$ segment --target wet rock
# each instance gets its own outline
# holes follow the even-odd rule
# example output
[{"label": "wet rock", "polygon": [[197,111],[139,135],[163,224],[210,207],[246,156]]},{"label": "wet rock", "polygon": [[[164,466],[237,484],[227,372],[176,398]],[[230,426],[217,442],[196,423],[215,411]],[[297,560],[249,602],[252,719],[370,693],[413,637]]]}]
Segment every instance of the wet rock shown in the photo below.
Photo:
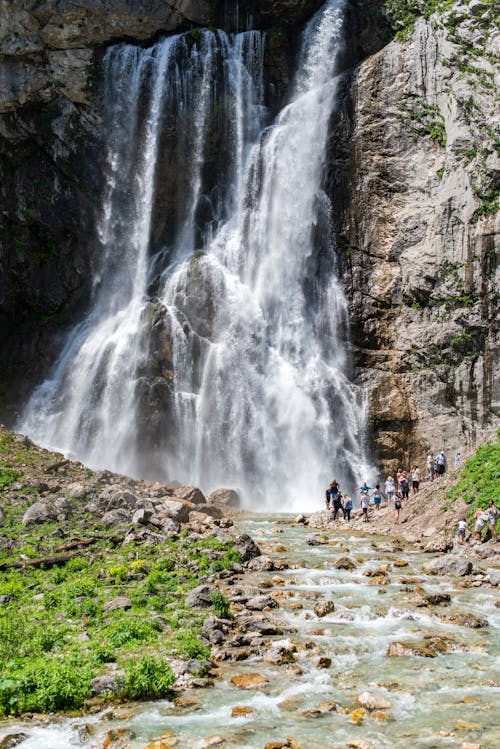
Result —
[{"label": "wet rock", "polygon": [[396,560],[393,562],[393,566],[399,568],[401,568],[409,566],[409,564],[407,560]]},{"label": "wet rock", "polygon": [[275,565],[272,559],[266,555],[262,555],[250,560],[246,565],[247,569],[255,571],[272,571],[275,569]]},{"label": "wet rock", "polygon": [[350,722],[360,726],[363,722],[363,721],[366,716],[366,712],[363,707],[354,709],[350,715]]},{"label": "wet rock", "polygon": [[328,657],[324,656],[321,656],[316,664],[316,668],[321,669],[326,669],[330,668],[332,663],[332,659]]},{"label": "wet rock", "polygon": [[181,499],[196,505],[201,504],[206,504],[207,501],[202,491],[197,487],[187,486],[176,490],[175,496]]},{"label": "wet rock", "polygon": [[105,612],[110,612],[117,609],[127,610],[132,607],[132,603],[131,599],[125,596],[118,596],[104,603],[103,608]]},{"label": "wet rock", "polygon": [[260,611],[266,608],[276,608],[279,604],[270,596],[263,595],[259,595],[249,599],[246,603],[246,608],[250,610],[255,610]]},{"label": "wet rock", "polygon": [[479,617],[469,613],[465,614],[458,613],[452,615],[447,618],[447,621],[457,624],[461,626],[465,626],[471,628],[481,628],[488,627],[490,622],[485,618]]},{"label": "wet rock", "polygon": [[231,717],[238,717],[250,715],[254,713],[253,707],[245,706],[234,706],[231,711]]},{"label": "wet rock", "polygon": [[118,670],[95,677],[91,684],[92,690],[95,695],[112,694],[117,694],[119,691],[119,684],[120,680],[124,675],[124,671]]},{"label": "wet rock", "polygon": [[392,703],[384,698],[369,692],[365,691],[358,696],[356,700],[356,704],[370,711],[377,710],[383,710],[388,709],[392,707]]},{"label": "wet rock", "polygon": [[373,745],[366,741],[362,739],[349,739],[346,745],[349,749],[373,749]]},{"label": "wet rock", "polygon": [[298,524],[307,524],[307,519],[305,515],[301,514],[299,514],[295,519],[295,523]]},{"label": "wet rock", "polygon": [[213,606],[212,595],[217,590],[206,585],[201,585],[190,591],[186,597],[185,602],[186,607],[193,608],[207,608]]},{"label": "wet rock", "polygon": [[286,670],[287,673],[294,676],[299,676],[303,674],[303,670],[300,666],[296,664],[291,664],[293,665],[288,666]]},{"label": "wet rock", "polygon": [[423,570],[429,574],[438,575],[438,574],[443,575],[447,574],[461,576],[465,576],[471,574],[473,567],[472,562],[464,557],[453,554],[442,556],[427,563],[423,566]]},{"label": "wet rock", "polygon": [[18,732],[20,733],[7,734],[0,742],[0,749],[12,749],[16,746],[20,744],[29,738],[27,733]]},{"label": "wet rock", "polygon": [[436,657],[436,652],[431,647],[410,642],[394,642],[389,645],[387,652],[387,657],[410,657],[414,656],[423,657]]},{"label": "wet rock", "polygon": [[328,543],[328,539],[324,536],[318,535],[320,534],[316,534],[312,536],[310,536],[306,539],[306,543],[311,546],[313,546],[324,545]]},{"label": "wet rock", "polygon": [[444,593],[432,593],[424,595],[424,599],[428,604],[435,605],[446,605],[450,604],[451,600],[450,594]]},{"label": "wet rock", "polygon": [[135,737],[134,732],[126,728],[119,728],[115,729],[111,729],[107,734],[102,745],[102,749],[128,749],[130,743]]},{"label": "wet rock", "polygon": [[264,676],[260,674],[256,673],[245,673],[234,675],[231,679],[231,683],[236,686],[240,688],[252,688],[262,686],[270,681]]},{"label": "wet rock", "polygon": [[210,494],[207,500],[210,504],[222,505],[228,507],[238,508],[241,504],[241,498],[239,493],[235,489],[221,488]]},{"label": "wet rock", "polygon": [[462,749],[481,749],[481,745],[478,743],[474,743],[464,742],[462,745]]},{"label": "wet rock", "polygon": [[235,548],[240,552],[243,562],[247,562],[261,555],[261,550],[252,538],[247,534],[239,535],[234,542]]},{"label": "wet rock", "polygon": [[329,600],[319,601],[314,607],[314,611],[319,618],[323,617],[334,611],[335,607],[333,601]]},{"label": "wet rock", "polygon": [[500,585],[500,569],[493,569],[489,568],[487,571],[489,582],[495,587]]},{"label": "wet rock", "polygon": [[341,557],[335,562],[334,567],[338,569],[351,570],[356,568],[357,564],[353,560],[348,557]]},{"label": "wet rock", "polygon": [[48,505],[44,503],[38,502],[29,507],[24,514],[22,520],[22,525],[29,527],[39,523],[45,522],[51,515]]},{"label": "wet rock", "polygon": [[127,510],[123,509],[114,509],[104,514],[101,519],[101,523],[104,527],[108,528],[125,525],[129,523],[131,519],[130,514]]}]

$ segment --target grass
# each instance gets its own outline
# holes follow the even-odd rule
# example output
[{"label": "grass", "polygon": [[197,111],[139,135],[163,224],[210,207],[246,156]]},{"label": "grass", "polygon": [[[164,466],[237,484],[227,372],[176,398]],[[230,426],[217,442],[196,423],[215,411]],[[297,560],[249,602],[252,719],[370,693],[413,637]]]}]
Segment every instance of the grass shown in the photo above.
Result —
[{"label": "grass", "polygon": [[[78,464],[69,464],[55,477],[47,476],[43,469],[61,456],[41,450],[0,428],[0,456],[1,474],[0,503],[4,516],[0,530],[0,594],[8,597],[0,607],[0,718],[30,712],[66,711],[84,708],[89,699],[94,699],[91,680],[107,672],[107,664],[114,663],[120,676],[114,694],[104,695],[98,699],[149,699],[164,695],[175,682],[168,662],[171,657],[200,660],[200,673],[211,652],[201,635],[203,620],[208,615],[228,613],[228,603],[222,594],[214,595],[212,608],[204,611],[185,606],[186,594],[205,579],[241,560],[241,556],[231,543],[224,543],[214,536],[198,539],[183,531],[178,537],[154,545],[136,542],[122,543],[129,527],[105,530],[85,508],[87,500],[73,500],[73,514],[64,521],[47,520],[28,529],[22,523],[23,514],[32,503],[44,499],[38,495],[40,481],[60,485],[53,498],[65,493],[64,483],[92,480],[92,474]],[[76,552],[77,556],[63,564],[47,567],[4,568],[7,563],[60,554],[62,546],[80,539],[90,539],[92,543]],[[131,602],[130,608],[109,610],[107,603],[118,596],[126,596]]]},{"label": "grass", "polygon": [[493,500],[495,504],[499,504],[500,498],[500,432],[496,442],[478,448],[473,457],[469,458],[461,472],[459,480],[454,487],[447,492],[445,500],[454,501],[461,496],[470,507],[470,516],[478,509],[486,509],[489,500]]}]

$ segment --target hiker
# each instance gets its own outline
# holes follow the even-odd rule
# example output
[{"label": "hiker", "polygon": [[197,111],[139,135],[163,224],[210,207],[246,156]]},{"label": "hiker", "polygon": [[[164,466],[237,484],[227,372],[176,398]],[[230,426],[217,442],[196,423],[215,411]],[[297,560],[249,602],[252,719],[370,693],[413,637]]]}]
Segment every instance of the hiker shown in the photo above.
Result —
[{"label": "hiker", "polygon": [[461,460],[461,452],[462,451],[458,450],[455,455],[454,460],[454,464],[456,468],[459,464]]},{"label": "hiker", "polygon": [[344,499],[345,499],[343,511],[344,513],[344,519],[348,521],[349,523],[350,519],[350,514],[353,508],[353,504],[351,499],[347,494]]},{"label": "hiker", "polygon": [[406,473],[404,471],[399,480],[399,489],[402,499],[409,499],[409,484]]},{"label": "hiker", "polygon": [[482,530],[489,519],[489,516],[483,511],[479,509],[475,514],[475,527],[474,525],[475,539],[478,541],[482,541]]},{"label": "hiker", "polygon": [[377,483],[371,495],[375,509],[375,510],[379,511],[382,500],[383,495],[381,491],[380,492],[380,487],[379,483]]},{"label": "hiker", "polygon": [[459,545],[463,545],[465,541],[465,537],[467,529],[467,524],[466,520],[463,516],[458,523],[457,537]]},{"label": "hiker", "polygon": [[414,464],[411,469],[412,487],[412,493],[413,495],[417,494],[419,490],[419,486],[421,479],[421,474],[420,470],[416,464]]},{"label": "hiker", "polygon": [[372,487],[367,485],[367,482],[365,481],[364,485],[360,486],[359,489],[362,492],[368,492],[370,491]]},{"label": "hiker", "polygon": [[342,508],[343,511],[344,505],[342,495],[338,491],[333,497],[332,501],[334,506],[332,507],[333,511],[332,519],[335,521],[337,517],[338,513]]},{"label": "hiker", "polygon": [[404,472],[402,468],[398,468],[396,475],[397,488],[399,489],[401,478]]},{"label": "hiker", "polygon": [[427,456],[426,462],[428,474],[428,478],[431,482],[432,481],[434,480],[434,476],[435,460],[433,455],[430,451]]},{"label": "hiker", "polygon": [[436,471],[438,475],[442,476],[446,472],[447,464],[447,459],[445,454],[442,449],[436,457]]},{"label": "hiker", "polygon": [[330,509],[330,504],[331,494],[330,487],[327,487],[326,491],[325,492],[325,500],[326,510],[329,511]]},{"label": "hiker", "polygon": [[361,492],[360,506],[362,510],[364,522],[369,522],[368,516],[369,500],[369,496],[366,490]]},{"label": "hiker", "polygon": [[393,477],[389,476],[385,483],[385,489],[387,501],[388,504],[391,503],[396,489]]},{"label": "hiker", "polygon": [[494,504],[493,500],[489,500],[487,510],[486,508],[486,513],[488,517],[488,524],[491,535],[491,540],[496,541],[497,539],[496,524],[498,517],[500,513],[498,509]]},{"label": "hiker", "polygon": [[395,523],[399,525],[399,520],[400,512],[402,508],[402,498],[401,496],[398,492],[395,496],[394,501],[394,513]]}]

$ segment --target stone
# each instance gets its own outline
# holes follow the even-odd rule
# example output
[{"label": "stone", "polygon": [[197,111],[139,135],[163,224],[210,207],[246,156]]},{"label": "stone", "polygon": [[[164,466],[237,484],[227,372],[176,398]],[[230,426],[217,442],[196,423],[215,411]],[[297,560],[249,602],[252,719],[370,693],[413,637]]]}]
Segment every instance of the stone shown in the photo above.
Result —
[{"label": "stone", "polygon": [[337,569],[351,570],[356,568],[357,564],[353,560],[348,557],[341,557],[334,563],[334,567]]},{"label": "stone", "polygon": [[490,584],[496,587],[500,585],[500,569],[496,569],[490,568],[487,571],[487,573]]},{"label": "stone", "polygon": [[452,614],[452,615],[448,617],[448,621],[461,626],[465,626],[471,628],[481,628],[488,627],[489,623],[487,619],[483,617],[479,617],[469,613],[461,614],[463,613]]},{"label": "stone", "polygon": [[462,745],[462,749],[481,749],[481,745],[479,743],[475,743],[465,742]]},{"label": "stone", "polygon": [[262,554],[262,555],[254,558],[248,561],[246,565],[247,569],[254,571],[272,571],[275,569],[275,565],[272,559],[266,555]]},{"label": "stone", "polygon": [[175,496],[181,499],[196,505],[201,504],[206,504],[206,499],[202,491],[198,487],[188,486],[186,487],[182,487],[176,490]]},{"label": "stone", "polygon": [[316,664],[316,668],[321,669],[326,669],[330,668],[332,663],[332,659],[328,657],[324,656],[321,656]]},{"label": "stone", "polygon": [[213,605],[212,594],[216,592],[216,589],[207,585],[200,585],[189,592],[185,600],[185,606],[189,608],[208,608]]},{"label": "stone", "polygon": [[365,740],[361,739],[349,739],[346,746],[350,749],[373,749],[373,745]]},{"label": "stone", "polygon": [[393,566],[399,568],[407,567],[409,565],[408,561],[404,560],[398,560],[400,559],[393,561]]},{"label": "stone", "polygon": [[191,508],[186,504],[173,498],[171,499],[163,499],[158,506],[157,511],[160,519],[168,518],[178,523],[184,523],[188,521]]},{"label": "stone", "polygon": [[126,728],[116,728],[108,731],[102,745],[102,749],[128,749],[131,740],[135,739],[135,735],[134,732]]},{"label": "stone", "polygon": [[144,525],[148,523],[151,519],[153,513],[149,510],[143,508],[135,511],[132,517],[132,524],[136,526],[139,525]]},{"label": "stone", "polygon": [[235,489],[221,488],[210,494],[207,500],[210,504],[222,505],[226,507],[238,508],[241,504],[241,496]]},{"label": "stone", "polygon": [[92,680],[91,685],[93,694],[97,695],[110,694],[118,694],[120,685],[120,680],[124,675],[124,671],[116,670],[116,671],[97,676]]},{"label": "stone", "polygon": [[76,500],[81,500],[86,498],[90,492],[83,484],[75,482],[70,484],[65,488],[70,498]]},{"label": "stone", "polygon": [[357,696],[356,704],[370,711],[377,710],[383,710],[392,708],[392,703],[382,697],[366,691]]},{"label": "stone", "polygon": [[29,738],[27,733],[20,732],[16,733],[7,734],[0,742],[0,749],[12,749],[23,742]]},{"label": "stone", "polygon": [[240,688],[250,688],[259,687],[269,682],[269,679],[262,675],[257,673],[245,673],[234,675],[231,679],[231,683],[236,686]]},{"label": "stone", "polygon": [[451,600],[450,594],[446,593],[432,593],[424,596],[424,600],[429,604],[434,605],[446,605],[450,604]]},{"label": "stone", "polygon": [[36,524],[44,522],[50,518],[51,514],[50,510],[47,504],[41,502],[37,502],[29,507],[24,514],[22,520],[22,525],[29,527]]},{"label": "stone", "polygon": [[464,557],[454,554],[448,554],[441,557],[439,557],[425,564],[423,567],[424,572],[435,575],[450,575],[465,576],[471,574],[473,567],[472,562]]},{"label": "stone", "polygon": [[328,543],[328,542],[327,538],[318,534],[316,534],[307,538],[306,539],[306,543],[309,545],[313,546],[324,545]]},{"label": "stone", "polygon": [[132,608],[132,603],[131,599],[125,596],[118,596],[106,602],[105,601],[103,608],[105,612],[110,612],[117,609],[121,609],[126,610]]},{"label": "stone", "polygon": [[254,712],[253,708],[246,706],[234,706],[231,711],[231,717],[238,717],[250,715]]},{"label": "stone", "polygon": [[101,522],[104,527],[109,528],[116,526],[121,526],[130,523],[131,519],[129,511],[122,509],[115,509],[105,513],[101,518]]},{"label": "stone", "polygon": [[394,642],[389,644],[387,652],[387,656],[392,657],[410,657],[414,656],[423,657],[436,657],[436,653],[430,646],[420,645],[410,642],[407,643],[403,642]]},{"label": "stone", "polygon": [[128,490],[124,490],[120,487],[112,486],[102,492],[100,496],[102,502],[103,496],[107,497],[106,508],[107,512],[114,509],[131,510],[135,510],[138,500],[137,496]]},{"label": "stone", "polygon": [[242,534],[237,537],[234,542],[234,546],[241,554],[243,562],[247,562],[261,555],[261,550],[252,538],[247,534]]},{"label": "stone", "polygon": [[298,524],[307,524],[307,519],[305,515],[301,514],[299,514],[295,519],[295,523]]},{"label": "stone", "polygon": [[270,596],[263,595],[259,595],[249,599],[246,603],[246,608],[250,610],[255,610],[260,611],[266,608],[276,608],[279,604]]},{"label": "stone", "polygon": [[323,617],[334,611],[335,607],[333,601],[329,600],[319,601],[314,607],[314,611],[319,618]]}]

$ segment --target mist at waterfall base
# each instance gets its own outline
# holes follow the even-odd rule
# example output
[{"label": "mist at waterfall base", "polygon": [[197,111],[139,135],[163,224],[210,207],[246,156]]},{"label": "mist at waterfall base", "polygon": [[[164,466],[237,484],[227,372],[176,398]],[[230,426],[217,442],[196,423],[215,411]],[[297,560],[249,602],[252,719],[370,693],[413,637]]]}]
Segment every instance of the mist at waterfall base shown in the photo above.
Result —
[{"label": "mist at waterfall base", "polygon": [[49,378],[35,390],[17,427],[40,443],[90,465],[152,480],[178,480],[210,491],[223,485],[240,489],[247,507],[301,510],[320,506],[326,483],[335,475],[347,492],[370,475],[365,450],[365,407],[362,390],[350,381],[347,304],[336,271],[330,228],[331,203],[322,187],[329,120],[336,103],[336,66],[343,39],[343,1],[328,1],[305,29],[291,100],[271,124],[265,105],[264,56],[265,35],[254,30],[233,35],[205,30],[169,37],[146,49],[125,43],[110,47],[104,59],[103,117],[107,135],[106,182],[97,229],[99,241],[90,312],[71,332]]}]

